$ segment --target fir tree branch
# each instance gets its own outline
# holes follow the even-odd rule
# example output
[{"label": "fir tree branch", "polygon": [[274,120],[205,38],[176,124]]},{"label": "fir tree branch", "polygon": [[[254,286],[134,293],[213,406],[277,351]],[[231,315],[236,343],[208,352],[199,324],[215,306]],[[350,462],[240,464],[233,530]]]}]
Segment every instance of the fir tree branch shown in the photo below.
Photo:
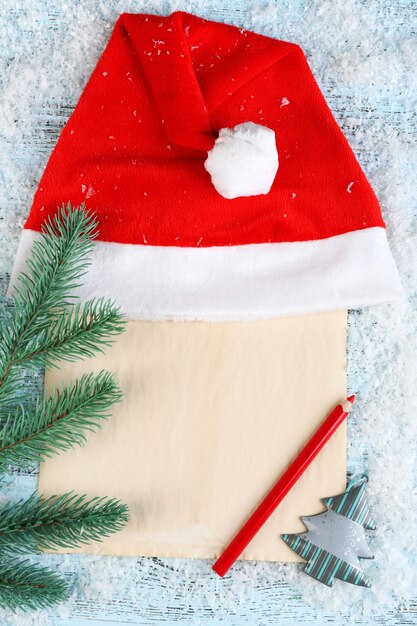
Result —
[{"label": "fir tree branch", "polygon": [[19,409],[18,415],[10,415],[8,419],[0,428],[0,471],[11,465],[23,467],[51,456],[56,453],[84,443],[86,439],[86,432],[93,431],[99,427],[101,420],[106,419],[110,407],[121,399],[122,394],[116,382],[110,373],[102,371],[97,375],[92,374],[84,375],[70,387],[55,389],[51,396],[38,402],[33,413],[26,415],[23,409]]},{"label": "fir tree branch", "polygon": [[29,398],[24,391],[26,383],[25,374],[24,370],[19,368],[12,368],[8,373],[0,387],[0,413],[2,417],[2,422],[14,410],[23,403],[24,405]]},{"label": "fir tree branch", "polygon": [[85,210],[84,204],[80,207],[72,207],[69,203],[60,208],[54,218],[48,218],[42,227],[42,233],[40,239],[33,244],[31,255],[27,261],[26,272],[22,272],[19,276],[20,285],[15,288],[15,302],[21,312],[19,319],[19,331],[25,333],[25,340],[31,335],[31,324],[37,316],[48,313],[50,309],[61,308],[71,304],[76,296],[68,294],[74,288],[80,286],[80,279],[85,273],[90,264],[89,255],[92,251],[93,241],[97,234],[97,222],[93,215]]},{"label": "fir tree branch", "polygon": [[[81,207],[73,209],[70,204],[60,209],[55,217],[47,221],[41,237],[33,246],[26,273],[20,275],[13,312],[4,311],[0,347],[0,472],[10,465],[24,466],[51,456],[57,452],[85,442],[87,432],[96,430],[107,416],[109,408],[121,398],[121,390],[108,372],[85,375],[71,386],[55,389],[49,397],[38,401],[33,411],[23,391],[24,367],[55,366],[60,359],[71,361],[93,355],[109,344],[115,335],[123,330],[124,321],[119,311],[109,302],[97,299],[74,307],[72,290],[77,287],[89,264],[86,256],[91,250],[96,231],[96,220]],[[40,498],[35,494],[29,500],[0,508],[0,554],[20,554],[37,549],[70,548],[102,538],[120,529],[127,522],[127,507],[117,501],[98,497],[88,501],[85,497],[71,494],[47,499]],[[67,592],[66,583],[46,569],[13,559],[9,562],[0,559],[0,606],[14,610],[18,608],[35,609],[49,606],[63,599]]]},{"label": "fir tree branch", "polygon": [[49,218],[44,225],[41,237],[33,245],[30,257],[27,262],[27,270],[19,275],[20,285],[15,287],[15,309],[13,318],[3,330],[2,347],[0,354],[0,388],[18,356],[20,349],[24,346],[27,353],[31,346],[48,327],[51,310],[68,306],[76,296],[70,294],[71,290],[80,285],[79,280],[85,273],[89,264],[87,257],[92,248],[97,224],[93,216],[85,211],[84,207],[74,208],[63,205],[54,218]]},{"label": "fir tree branch", "polygon": [[52,550],[57,548],[70,549],[86,544],[91,541],[100,541],[105,537],[121,529],[128,520],[127,506],[116,500],[98,497],[87,501],[85,496],[78,496],[70,493],[59,496],[54,496],[44,499],[35,494],[25,501],[21,501],[3,508],[0,512],[0,552],[6,553],[23,554],[39,549],[44,550]]},{"label": "fir tree branch", "polygon": [[74,361],[93,356],[96,352],[101,352],[112,343],[113,336],[122,332],[125,322],[118,309],[111,302],[101,299],[88,301],[83,305],[78,304],[69,309],[62,310],[52,318],[48,327],[36,340],[37,347],[33,344],[25,347],[17,354],[13,365],[21,365],[30,360],[32,365],[36,364],[50,366],[54,366],[59,360]]},{"label": "fir tree branch", "polygon": [[83,207],[73,209],[70,204],[60,209],[53,220],[49,219],[40,238],[33,246],[31,257],[27,263],[27,272],[18,276],[21,284],[16,289],[14,314],[4,310],[2,322],[2,340],[0,344],[0,404],[3,408],[12,404],[10,398],[18,394],[23,379],[22,367],[54,366],[58,360],[73,360],[85,358],[101,351],[113,341],[114,335],[122,332],[125,321],[119,310],[110,301],[92,300],[82,306],[71,303],[76,296],[71,295],[71,290],[78,285],[89,264],[86,255],[90,252],[96,232],[96,221]]},{"label": "fir tree branch", "polygon": [[27,561],[18,561],[14,559],[6,562],[2,559],[0,563],[0,607],[14,611],[19,608],[25,610],[35,610],[48,607],[65,599],[68,594],[68,588],[66,582],[61,578],[55,575],[46,568],[31,564]]}]

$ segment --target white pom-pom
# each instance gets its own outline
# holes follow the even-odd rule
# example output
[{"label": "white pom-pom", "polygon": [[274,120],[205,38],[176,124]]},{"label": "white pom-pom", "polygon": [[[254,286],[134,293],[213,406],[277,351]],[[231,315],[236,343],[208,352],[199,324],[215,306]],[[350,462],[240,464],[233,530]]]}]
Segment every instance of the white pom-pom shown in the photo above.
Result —
[{"label": "white pom-pom", "polygon": [[278,155],[275,140],[275,134],[273,130],[264,126],[250,122],[246,122],[231,128],[224,128],[220,130],[219,135],[204,164],[205,168],[209,173],[213,184],[219,194],[228,199],[244,196],[267,194],[270,190],[278,169]]}]

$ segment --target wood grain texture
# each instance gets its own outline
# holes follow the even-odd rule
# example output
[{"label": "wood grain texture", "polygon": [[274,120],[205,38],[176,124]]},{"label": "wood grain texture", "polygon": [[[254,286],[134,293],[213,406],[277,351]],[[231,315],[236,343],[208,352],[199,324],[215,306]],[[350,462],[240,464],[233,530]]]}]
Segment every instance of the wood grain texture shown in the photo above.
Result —
[{"label": "wood grain texture", "polygon": [[[63,39],[63,24],[71,21],[84,47],[85,63],[72,63],[81,56],[68,49],[68,69],[75,86],[64,96],[48,90],[32,95],[18,117],[4,116],[1,135],[1,156],[5,165],[0,210],[0,281],[5,291],[21,225],[45,163],[104,45],[117,14],[123,11],[167,12],[180,8],[217,20],[230,22],[287,39],[293,34],[306,50],[314,72],[331,108],[378,193],[384,193],[384,179],[378,175],[388,159],[383,143],[370,140],[373,130],[383,128],[386,135],[406,144],[412,142],[415,135],[415,111],[405,100],[400,66],[397,88],[378,89],[371,81],[355,84],[354,92],[342,79],[343,73],[336,70],[355,61],[355,46],[362,46],[372,33],[369,24],[376,20],[383,25],[381,41],[369,43],[369,53],[363,53],[363,59],[384,54],[384,36],[387,44],[415,35],[412,25],[417,9],[413,0],[373,0],[363,11],[366,17],[359,32],[352,32],[348,17],[333,24],[325,20],[329,3],[324,0],[253,1],[249,0],[214,0],[206,2],[130,2],[114,1],[74,2],[80,10],[69,12],[61,0],[21,0],[7,7],[5,21],[20,23],[22,39],[13,39],[2,59],[6,68],[14,62],[22,72],[28,65],[36,80],[37,67],[30,67],[31,52],[39,32],[57,47]],[[238,566],[239,578],[227,576],[222,582],[210,573],[210,562],[196,561],[187,569],[168,559],[127,559],[122,567],[120,559],[101,559],[74,555],[70,557],[46,556],[41,560],[54,566],[74,584],[74,594],[64,607],[23,620],[2,614],[1,624],[52,624],[58,626],[94,626],[114,624],[158,625],[177,624],[256,626],[302,626],[352,623],[358,626],[417,624],[417,600],[406,599],[406,608],[398,602],[398,609],[351,613],[347,599],[345,610],[332,611],[331,592],[322,607],[307,603],[279,571],[272,582],[261,576],[253,585],[250,566]],[[352,312],[350,316],[349,373],[351,391],[368,382],[361,338],[361,312]],[[11,498],[28,496],[36,487],[37,474],[35,470],[13,473],[2,485],[2,493]],[[332,28],[346,28],[347,48],[319,49],[321,27],[332,38]],[[367,468],[368,449],[359,443],[349,448],[348,468],[354,472]],[[83,38],[84,19],[91,19],[97,26],[97,37]],[[27,380],[33,391],[40,387],[39,377],[28,375]],[[356,432],[355,415],[348,429],[352,437]],[[335,0],[335,11],[343,11],[343,3]],[[355,12],[360,6],[347,0],[346,4]],[[90,594],[87,590],[92,577],[96,581]],[[12,91],[12,97],[23,97],[25,92]],[[177,571],[177,582],[173,584],[173,570]],[[22,129],[16,133],[8,131],[16,126]],[[364,132],[368,141],[359,139]],[[385,215],[389,227],[392,219]]]}]

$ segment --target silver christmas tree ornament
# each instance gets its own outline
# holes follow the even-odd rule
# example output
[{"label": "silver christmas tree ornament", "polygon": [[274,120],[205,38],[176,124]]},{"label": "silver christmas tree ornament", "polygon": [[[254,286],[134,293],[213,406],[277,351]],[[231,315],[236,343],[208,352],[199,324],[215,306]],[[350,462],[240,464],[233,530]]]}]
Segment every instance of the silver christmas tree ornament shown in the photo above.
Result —
[{"label": "silver christmas tree ornament", "polygon": [[300,518],[307,528],[307,532],[295,534],[286,534],[280,535],[286,544],[300,556],[307,561],[303,571],[317,580],[331,587],[335,578],[360,586],[367,587],[371,586],[369,581],[361,569],[359,558],[372,558],[365,534],[365,529],[375,529],[375,525],[371,517],[366,499],[365,490],[367,480],[365,476],[351,480],[343,494],[321,500],[327,508],[325,512],[312,516]]}]

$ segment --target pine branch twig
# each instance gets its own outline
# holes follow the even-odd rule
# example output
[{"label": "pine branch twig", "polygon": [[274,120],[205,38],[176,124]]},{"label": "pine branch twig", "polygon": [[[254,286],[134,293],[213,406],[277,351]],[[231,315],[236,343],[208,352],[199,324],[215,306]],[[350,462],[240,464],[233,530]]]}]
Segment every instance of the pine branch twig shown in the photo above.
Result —
[{"label": "pine branch twig", "polygon": [[32,343],[36,344],[40,333],[48,328],[50,310],[67,306],[72,303],[75,296],[70,294],[71,290],[80,284],[79,280],[85,273],[89,265],[88,256],[92,249],[97,224],[93,216],[85,211],[84,207],[76,208],[64,204],[53,219],[49,218],[44,225],[40,239],[34,242],[30,256],[27,262],[27,270],[19,275],[19,285],[15,286],[15,313],[9,325],[4,329],[1,355],[0,388],[10,369],[18,359],[19,352],[24,346],[26,350]]},{"label": "pine branch twig", "polygon": [[2,325],[2,340],[0,348],[0,401],[18,388],[19,368],[53,364],[59,359],[66,358],[70,360],[81,359],[95,354],[111,343],[112,337],[123,330],[124,319],[119,310],[110,301],[92,300],[81,306],[73,306],[76,296],[72,291],[80,285],[80,279],[86,272],[90,263],[89,256],[97,230],[97,223],[93,215],[88,213],[84,207],[74,208],[69,204],[62,206],[54,218],[47,220],[40,238],[33,245],[26,272],[19,274],[19,285],[15,287],[14,312]]},{"label": "pine branch twig", "polygon": [[31,564],[27,561],[7,560],[0,559],[0,606],[13,611],[17,609],[34,610],[46,608],[65,599],[68,594],[68,586],[64,580],[46,568]]},{"label": "pine branch twig", "polygon": [[10,415],[7,421],[0,428],[0,472],[6,470],[8,466],[24,467],[50,457],[60,451],[64,451],[76,445],[82,445],[86,440],[86,433],[96,430],[100,425],[101,421],[108,418],[110,407],[121,399],[122,393],[110,372],[101,371],[98,375],[85,374],[71,386],[55,389],[50,396],[38,402],[34,412],[27,414],[20,408],[20,415]]},{"label": "pine branch twig", "polygon": [[128,520],[127,506],[117,500],[97,497],[87,501],[85,496],[78,496],[72,493],[68,493],[61,496],[54,496],[44,499],[35,494],[25,501],[21,501],[0,509],[0,552],[5,553],[24,554],[39,549],[46,550],[74,548],[92,541],[100,541],[105,537],[121,529]]},{"label": "pine branch twig", "polygon": [[35,352],[33,345],[25,346],[15,358],[14,365],[21,365],[30,361],[32,367],[37,364],[51,368],[61,361],[75,361],[90,357],[99,352],[103,352],[104,348],[110,346],[115,335],[123,331],[125,322],[118,309],[109,301],[99,299],[87,301],[82,305],[78,304],[68,309],[61,310],[51,318],[48,327],[37,339],[38,347]]},{"label": "pine branch twig", "polygon": [[[85,358],[102,351],[123,330],[124,320],[118,309],[109,301],[91,300],[82,305],[73,303],[76,296],[73,291],[79,284],[89,265],[88,255],[91,251],[96,232],[97,220],[82,207],[74,208],[69,204],[60,209],[54,218],[46,220],[41,237],[33,245],[26,272],[20,275],[14,298],[14,310],[1,313],[0,370],[0,473],[12,466],[24,467],[85,442],[87,433],[96,430],[108,416],[110,407],[121,398],[121,392],[112,375],[107,372],[85,375],[68,387],[62,386],[54,390],[50,396],[37,401],[34,410],[23,392],[26,368],[54,367],[62,360],[72,361]],[[35,494],[27,500],[0,508],[0,606],[14,610],[19,607],[27,610],[47,607],[65,598],[67,591],[66,583],[47,569],[15,560],[14,556],[42,549],[73,548],[93,540],[98,541],[122,528],[127,520],[127,506],[113,499],[95,498],[91,500],[70,493],[45,499]]]}]

